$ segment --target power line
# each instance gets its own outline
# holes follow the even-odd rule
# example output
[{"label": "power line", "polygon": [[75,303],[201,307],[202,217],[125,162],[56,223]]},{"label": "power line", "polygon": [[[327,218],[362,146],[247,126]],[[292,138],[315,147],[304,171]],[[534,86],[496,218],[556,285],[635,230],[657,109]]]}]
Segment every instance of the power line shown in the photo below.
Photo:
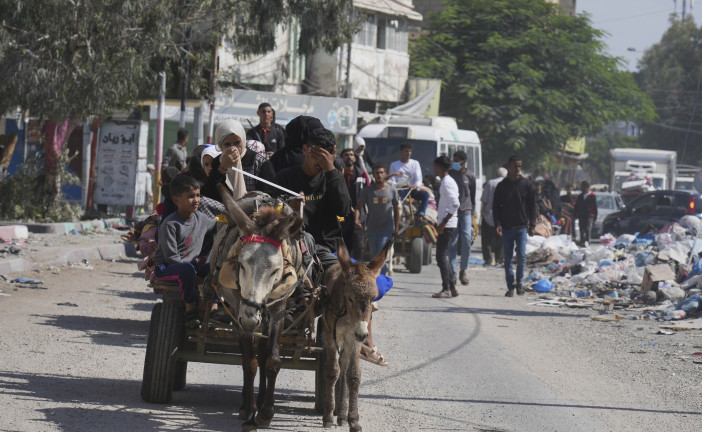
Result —
[{"label": "power line", "polygon": [[635,15],[624,17],[617,18],[601,21],[594,23],[596,25],[613,22],[615,22],[647,16],[658,14],[665,12],[675,12],[674,9],[672,11],[671,8],[667,8],[667,9],[651,12]]}]

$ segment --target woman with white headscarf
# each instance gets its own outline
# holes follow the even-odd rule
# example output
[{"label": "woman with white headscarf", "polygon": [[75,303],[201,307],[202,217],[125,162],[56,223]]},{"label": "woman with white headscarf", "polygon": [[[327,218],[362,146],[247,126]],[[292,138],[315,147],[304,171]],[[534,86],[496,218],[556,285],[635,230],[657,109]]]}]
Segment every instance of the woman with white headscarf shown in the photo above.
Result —
[{"label": "woman with white headscarf", "polygon": [[221,197],[217,188],[217,184],[224,184],[233,194],[234,199],[238,199],[244,196],[247,192],[256,191],[269,192],[271,187],[264,183],[229,168],[234,167],[271,182],[275,181],[275,173],[270,162],[257,151],[247,148],[245,130],[239,121],[229,119],[219,124],[215,132],[215,148],[222,152],[213,162],[211,172],[205,185],[202,189],[202,195],[221,201]]}]

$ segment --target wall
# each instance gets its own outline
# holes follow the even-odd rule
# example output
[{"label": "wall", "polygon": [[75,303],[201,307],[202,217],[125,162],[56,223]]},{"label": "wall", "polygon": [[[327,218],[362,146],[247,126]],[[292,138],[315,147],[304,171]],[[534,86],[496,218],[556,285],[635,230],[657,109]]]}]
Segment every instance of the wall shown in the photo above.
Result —
[{"label": "wall", "polygon": [[[405,100],[404,92],[408,77],[409,53],[390,50],[382,50],[369,46],[352,44],[351,61],[351,70],[350,79],[353,86],[353,97],[359,99],[365,99],[395,102]],[[346,62],[344,58],[344,72]]]}]

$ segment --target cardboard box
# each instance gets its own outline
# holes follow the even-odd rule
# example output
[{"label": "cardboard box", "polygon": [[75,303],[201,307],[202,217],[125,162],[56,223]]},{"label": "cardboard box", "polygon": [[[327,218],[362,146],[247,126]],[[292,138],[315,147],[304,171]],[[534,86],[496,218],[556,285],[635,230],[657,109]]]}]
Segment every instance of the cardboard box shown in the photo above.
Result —
[{"label": "cardboard box", "polygon": [[642,287],[641,292],[642,294],[655,288],[657,282],[669,280],[675,280],[675,273],[668,264],[658,264],[660,265],[647,266],[644,271],[643,280],[641,286]]}]

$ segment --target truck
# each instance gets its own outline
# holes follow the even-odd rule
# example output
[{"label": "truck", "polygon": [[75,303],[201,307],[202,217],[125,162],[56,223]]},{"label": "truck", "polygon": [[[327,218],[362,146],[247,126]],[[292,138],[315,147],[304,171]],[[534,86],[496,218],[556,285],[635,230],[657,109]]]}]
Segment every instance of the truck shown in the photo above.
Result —
[{"label": "truck", "polygon": [[616,148],[611,150],[610,168],[611,172],[611,191],[620,193],[625,202],[638,195],[647,191],[671,189],[675,188],[677,152],[673,151],[633,148]]},{"label": "truck", "polygon": [[685,190],[689,191],[698,192],[695,186],[695,179],[701,169],[700,167],[689,165],[678,165],[677,169],[675,185],[675,190]]},{"label": "truck", "polygon": [[[421,118],[417,117],[391,116],[380,123],[367,125],[358,132],[357,136],[363,138],[367,153],[375,163],[383,163],[389,166],[392,162],[400,159],[400,144],[411,143],[413,147],[412,159],[417,160],[421,165],[423,178],[435,179],[433,160],[438,156],[445,155],[451,158],[456,151],[463,150],[467,155],[467,168],[474,173],[476,181],[475,213],[479,213],[483,182],[483,172],[481,142],[475,131],[458,129],[455,119],[444,117]],[[405,256],[405,264],[412,273],[420,273],[422,264],[431,263],[431,245],[424,241],[422,227],[409,225],[396,244],[395,255]]]}]

